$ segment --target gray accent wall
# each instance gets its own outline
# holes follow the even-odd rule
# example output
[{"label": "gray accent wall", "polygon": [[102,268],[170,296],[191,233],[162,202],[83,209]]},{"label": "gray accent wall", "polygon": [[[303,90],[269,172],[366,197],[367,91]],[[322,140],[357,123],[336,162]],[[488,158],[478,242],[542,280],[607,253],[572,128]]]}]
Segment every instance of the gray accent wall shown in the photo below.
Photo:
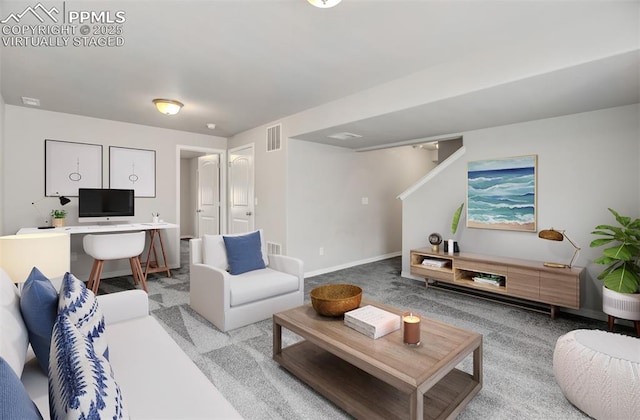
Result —
[{"label": "gray accent wall", "polygon": [[[593,237],[590,233],[597,224],[616,222],[606,208],[614,208],[622,214],[633,217],[640,217],[640,176],[638,163],[640,150],[640,106],[632,105],[467,132],[462,133],[466,153],[428,182],[406,197],[403,202],[402,245],[403,275],[409,276],[409,253],[411,249],[428,246],[427,236],[432,232],[440,232],[445,239],[451,236],[450,228],[452,215],[459,204],[466,201],[466,173],[468,161],[536,154],[538,158],[537,199],[537,230],[553,228],[564,230],[582,248],[575,265],[586,267],[580,314],[601,319],[601,284],[596,277],[603,267],[592,263],[599,254],[599,249],[588,248]],[[462,251],[501,256],[536,260],[569,262],[574,249],[567,241],[555,242],[539,239],[536,233],[470,228],[466,228],[466,216],[462,217],[456,236]]]}]

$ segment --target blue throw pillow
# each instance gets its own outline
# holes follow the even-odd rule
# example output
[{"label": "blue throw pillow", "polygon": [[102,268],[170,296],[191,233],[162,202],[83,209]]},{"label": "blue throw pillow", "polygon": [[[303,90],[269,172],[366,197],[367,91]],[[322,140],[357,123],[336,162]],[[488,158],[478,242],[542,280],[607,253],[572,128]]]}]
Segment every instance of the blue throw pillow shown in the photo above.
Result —
[{"label": "blue throw pillow", "polygon": [[241,274],[253,270],[266,268],[262,255],[261,246],[261,239],[259,230],[246,235],[236,236],[223,236],[226,249],[228,262],[230,267],[229,272],[233,275]]},{"label": "blue throw pillow", "polygon": [[53,285],[36,267],[34,267],[22,288],[20,303],[20,307],[23,319],[27,328],[30,342],[40,366],[45,373],[48,371],[49,361],[49,354],[52,330],[57,315],[58,299],[58,294]]},{"label": "blue throw pillow", "polygon": [[91,339],[78,329],[66,313],[60,313],[54,325],[50,357],[49,384],[49,405],[52,419],[120,419],[129,417],[124,406],[121,390],[114,378],[111,366],[108,360],[95,350]]},{"label": "blue throw pillow", "polygon": [[43,419],[37,407],[30,398],[24,386],[13,370],[4,359],[0,356],[0,384],[2,384],[0,391],[0,419],[19,419],[23,420],[38,419]]}]

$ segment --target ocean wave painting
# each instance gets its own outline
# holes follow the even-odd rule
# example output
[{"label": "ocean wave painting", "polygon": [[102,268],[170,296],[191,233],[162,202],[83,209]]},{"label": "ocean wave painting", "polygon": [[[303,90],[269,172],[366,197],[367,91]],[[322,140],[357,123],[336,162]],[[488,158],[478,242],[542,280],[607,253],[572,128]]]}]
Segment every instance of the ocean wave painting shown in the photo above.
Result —
[{"label": "ocean wave painting", "polygon": [[467,227],[527,231],[536,231],[536,183],[537,155],[468,162],[467,209]]}]

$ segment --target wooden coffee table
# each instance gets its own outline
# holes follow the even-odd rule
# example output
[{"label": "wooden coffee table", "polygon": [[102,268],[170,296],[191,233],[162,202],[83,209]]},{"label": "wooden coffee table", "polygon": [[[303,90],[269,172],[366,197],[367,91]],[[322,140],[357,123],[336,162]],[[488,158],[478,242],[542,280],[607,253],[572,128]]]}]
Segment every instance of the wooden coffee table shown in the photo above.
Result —
[{"label": "wooden coffee table", "polygon": [[[421,318],[421,345],[417,347],[407,346],[403,344],[400,330],[374,340],[344,325],[343,317],[329,318],[318,315],[309,304],[273,315],[273,359],[293,374],[352,415],[358,418],[403,419],[429,419],[454,418],[482,387],[482,335],[427,318]],[[282,349],[282,328],[286,328],[305,339]],[[469,374],[455,368],[464,358],[473,353],[473,374]],[[363,300],[362,306],[370,304],[400,315],[402,311],[377,302]]]}]

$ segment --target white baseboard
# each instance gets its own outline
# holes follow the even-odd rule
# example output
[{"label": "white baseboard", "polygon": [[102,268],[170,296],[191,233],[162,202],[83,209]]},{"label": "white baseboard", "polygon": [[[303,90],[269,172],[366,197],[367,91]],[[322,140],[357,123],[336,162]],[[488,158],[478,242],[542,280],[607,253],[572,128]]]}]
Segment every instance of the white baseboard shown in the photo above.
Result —
[{"label": "white baseboard", "polygon": [[357,261],[347,263],[336,266],[320,269],[305,273],[304,276],[306,278],[314,277],[315,276],[325,274],[344,269],[349,268],[360,265],[379,261],[390,258],[397,257],[402,255],[401,251],[395,252],[378,256]]}]

